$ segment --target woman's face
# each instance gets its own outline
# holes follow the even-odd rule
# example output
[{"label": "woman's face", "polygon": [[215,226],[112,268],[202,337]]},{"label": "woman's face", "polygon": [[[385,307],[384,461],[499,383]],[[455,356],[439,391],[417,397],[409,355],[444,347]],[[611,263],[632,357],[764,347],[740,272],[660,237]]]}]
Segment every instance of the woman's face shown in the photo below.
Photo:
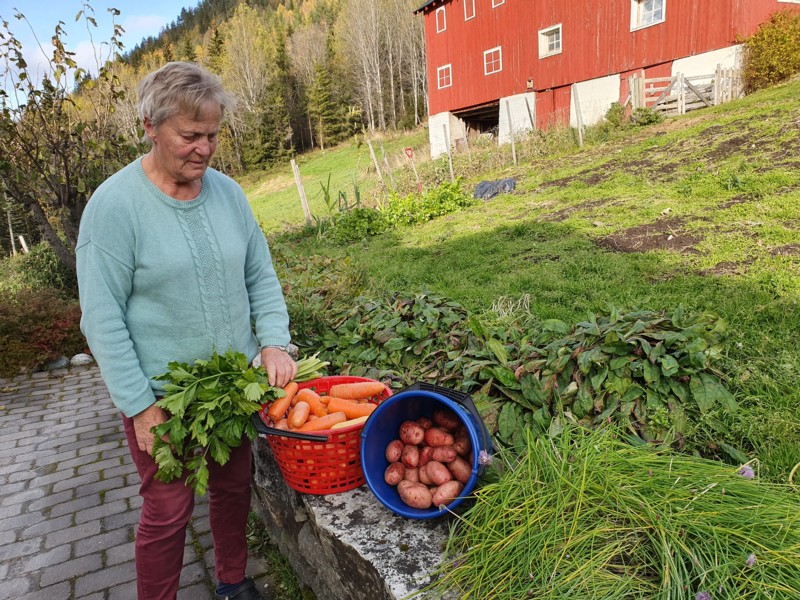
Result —
[{"label": "woman's face", "polygon": [[197,180],[203,176],[216,149],[221,122],[221,108],[215,103],[204,104],[196,115],[178,113],[167,119],[155,128],[145,119],[145,129],[153,143],[153,153],[159,169],[163,170],[165,174],[179,184]]}]

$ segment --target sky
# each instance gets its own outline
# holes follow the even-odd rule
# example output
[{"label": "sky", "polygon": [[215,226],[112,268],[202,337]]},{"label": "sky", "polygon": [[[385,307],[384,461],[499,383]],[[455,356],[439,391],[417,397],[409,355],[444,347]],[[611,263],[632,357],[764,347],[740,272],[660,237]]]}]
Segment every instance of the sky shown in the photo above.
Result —
[{"label": "sky", "polygon": [[[108,41],[113,33],[112,20],[123,27],[125,31],[121,39],[125,52],[130,51],[148,36],[156,36],[166,26],[175,21],[183,8],[195,8],[200,0],[88,0],[93,11],[85,10],[97,20],[97,28],[89,26],[82,20],[76,22],[75,17],[84,7],[87,0],[0,0],[0,20],[8,22],[9,30],[23,43],[23,52],[29,67],[43,63],[32,29],[48,56],[52,54],[51,38],[59,21],[64,21],[62,27],[67,35],[62,37],[66,49],[75,53],[75,59],[79,66],[96,73],[96,64],[104,62],[109,56]],[[15,18],[15,9],[27,18],[31,26]],[[113,18],[108,8],[116,8],[121,13]],[[41,74],[41,69],[31,70],[32,75]]]}]

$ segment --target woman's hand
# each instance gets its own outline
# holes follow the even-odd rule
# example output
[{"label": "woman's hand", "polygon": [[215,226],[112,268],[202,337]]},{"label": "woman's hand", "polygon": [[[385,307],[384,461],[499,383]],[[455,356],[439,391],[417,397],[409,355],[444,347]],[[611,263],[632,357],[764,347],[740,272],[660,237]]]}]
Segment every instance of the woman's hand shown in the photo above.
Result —
[{"label": "woman's hand", "polygon": [[152,455],[154,439],[154,435],[151,429],[156,426],[168,420],[167,412],[154,404],[133,417],[133,423],[137,443],[140,450]]},{"label": "woman's hand", "polygon": [[261,350],[261,363],[268,376],[268,381],[271,387],[284,387],[291,381],[292,381],[297,373],[297,364],[288,353],[280,348],[272,347],[266,347]]}]

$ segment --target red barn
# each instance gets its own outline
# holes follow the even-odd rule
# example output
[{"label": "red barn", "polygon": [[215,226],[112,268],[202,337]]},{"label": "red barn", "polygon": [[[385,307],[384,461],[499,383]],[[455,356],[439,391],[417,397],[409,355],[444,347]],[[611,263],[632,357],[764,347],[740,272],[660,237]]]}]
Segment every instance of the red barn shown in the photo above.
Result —
[{"label": "red barn", "polygon": [[754,32],[770,15],[785,7],[800,10],[799,0],[430,0],[416,10],[424,15],[429,95],[429,132],[433,157],[446,152],[447,139],[453,144],[470,130],[484,131],[499,126],[500,142],[512,132],[574,122],[572,85],[579,91],[582,120],[586,125],[600,121],[613,102],[623,102],[628,94],[628,76],[632,74],[647,78],[713,73],[716,67],[737,67],[740,51],[737,40]]}]

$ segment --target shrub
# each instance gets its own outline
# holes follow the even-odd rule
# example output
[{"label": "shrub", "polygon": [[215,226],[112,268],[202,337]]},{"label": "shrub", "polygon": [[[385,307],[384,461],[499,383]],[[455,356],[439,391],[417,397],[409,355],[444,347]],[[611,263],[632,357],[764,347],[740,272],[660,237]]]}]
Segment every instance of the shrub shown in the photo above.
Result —
[{"label": "shrub", "polygon": [[755,33],[744,41],[744,63],[743,74],[745,90],[748,93],[777,84],[800,72],[800,14],[785,10],[776,13],[767,21],[761,25]]},{"label": "shrub", "polygon": [[464,193],[460,186],[460,182],[454,183],[443,183],[423,194],[413,193],[403,197],[392,193],[383,212],[388,223],[392,225],[411,225],[424,223],[436,217],[454,212],[478,202],[473,198]]},{"label": "shrub", "polygon": [[369,208],[358,207],[347,212],[341,213],[332,221],[332,225],[324,232],[324,237],[338,244],[346,244],[359,241],[372,236],[378,235],[386,230],[389,226],[381,211]]},{"label": "shrub", "polygon": [[35,289],[49,288],[58,290],[68,297],[77,297],[77,280],[76,275],[62,264],[49,244],[45,242],[40,242],[31,248],[30,252],[18,257],[15,266],[22,282],[25,286]]},{"label": "shrub", "polygon": [[620,102],[613,102],[606,113],[605,118],[606,122],[613,128],[621,128],[625,123],[625,108]]},{"label": "shrub", "polygon": [[659,123],[664,120],[664,115],[660,112],[649,108],[644,107],[640,108],[636,108],[631,115],[631,120],[634,125],[639,126],[646,126]]},{"label": "shrub", "polygon": [[24,370],[35,370],[47,361],[53,360],[62,355],[69,355],[84,351],[86,343],[79,329],[80,309],[77,302],[64,299],[58,291],[50,288],[35,289],[24,289],[14,294],[5,293],[0,298],[0,355],[3,359],[0,363],[0,377],[10,377]]}]

